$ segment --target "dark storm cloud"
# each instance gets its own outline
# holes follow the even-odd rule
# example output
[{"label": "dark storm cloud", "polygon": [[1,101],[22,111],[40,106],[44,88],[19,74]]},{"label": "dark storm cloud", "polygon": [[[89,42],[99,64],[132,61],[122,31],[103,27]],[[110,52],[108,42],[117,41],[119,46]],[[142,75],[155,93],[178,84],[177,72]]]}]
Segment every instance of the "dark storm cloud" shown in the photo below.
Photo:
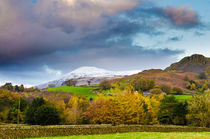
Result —
[{"label": "dark storm cloud", "polygon": [[[100,0],[96,0],[97,2],[86,0],[39,0],[35,2],[31,2],[28,0],[1,0],[0,3],[0,55],[0,71],[13,71],[15,70],[20,72],[25,71],[42,71],[44,64],[54,69],[60,69],[65,72],[77,67],[86,65],[97,66],[105,68],[122,69],[143,69],[156,66],[163,66],[170,63],[176,55],[185,51],[157,48],[151,48],[147,49],[147,46],[135,46],[132,39],[138,34],[153,36],[159,36],[166,33],[159,30],[161,28],[167,28],[169,23],[177,27],[186,28],[196,27],[200,24],[198,16],[193,10],[185,8],[175,8],[171,7],[165,8],[158,8],[144,0],[118,0],[114,1]],[[150,5],[150,8],[145,9],[145,5]],[[178,40],[178,38],[171,38],[173,41]]]}]

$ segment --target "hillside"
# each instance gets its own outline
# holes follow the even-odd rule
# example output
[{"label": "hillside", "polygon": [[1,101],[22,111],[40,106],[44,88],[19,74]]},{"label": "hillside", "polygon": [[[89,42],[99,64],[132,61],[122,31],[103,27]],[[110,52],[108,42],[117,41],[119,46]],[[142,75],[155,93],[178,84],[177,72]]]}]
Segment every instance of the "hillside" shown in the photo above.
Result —
[{"label": "hillside", "polygon": [[210,58],[204,57],[203,55],[195,54],[194,55],[183,58],[183,59],[176,63],[173,63],[170,67],[166,68],[166,71],[170,71],[187,72],[191,72],[200,74],[201,73],[206,73],[206,75],[210,76]]},{"label": "hillside", "polygon": [[119,79],[114,80],[111,82],[115,82],[120,81],[122,85],[123,84],[126,84],[136,78],[142,78],[151,79],[155,81],[157,85],[167,84],[172,86],[175,87],[179,87],[183,89],[187,88],[186,87],[187,81],[184,80],[184,79],[186,76],[191,80],[199,81],[198,76],[198,74],[194,73],[189,73],[191,72],[186,73],[172,72],[166,71],[159,69],[152,69],[150,70],[146,70],[140,73],[130,76]]}]

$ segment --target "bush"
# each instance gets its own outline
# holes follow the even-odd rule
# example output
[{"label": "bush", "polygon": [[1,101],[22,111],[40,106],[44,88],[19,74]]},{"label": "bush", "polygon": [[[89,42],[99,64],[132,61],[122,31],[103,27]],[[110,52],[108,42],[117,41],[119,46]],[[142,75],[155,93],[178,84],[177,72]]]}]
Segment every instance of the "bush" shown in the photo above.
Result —
[{"label": "bush", "polygon": [[59,124],[61,120],[58,113],[57,109],[55,107],[46,105],[42,105],[44,106],[39,107],[35,113],[34,117],[35,119],[36,124],[41,125],[54,125]]},{"label": "bush", "polygon": [[160,86],[161,90],[166,93],[169,94],[171,91],[171,86],[169,85],[164,84]]},{"label": "bush", "polygon": [[104,81],[102,82],[101,82],[99,86],[100,86],[102,90],[107,90],[112,88],[111,83],[108,81]]},{"label": "bush", "polygon": [[183,94],[183,90],[182,89],[178,87],[174,87],[173,90],[175,93],[179,94]]}]

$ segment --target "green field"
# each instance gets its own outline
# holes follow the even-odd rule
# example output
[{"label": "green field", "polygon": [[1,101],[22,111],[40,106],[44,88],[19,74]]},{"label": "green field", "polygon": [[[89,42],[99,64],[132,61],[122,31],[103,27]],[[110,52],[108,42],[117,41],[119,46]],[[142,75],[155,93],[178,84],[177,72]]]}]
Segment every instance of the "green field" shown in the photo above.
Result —
[{"label": "green field", "polygon": [[168,133],[152,132],[136,132],[134,133],[121,133],[113,134],[95,135],[89,135],[75,136],[57,137],[49,137],[35,138],[38,139],[50,139],[48,138],[57,139],[128,139],[126,138],[131,139],[193,139],[209,139],[210,137],[210,132],[177,132],[171,133],[173,132]]},{"label": "green field", "polygon": [[180,101],[184,101],[189,99],[193,96],[191,95],[173,95],[176,99]]},{"label": "green field", "polygon": [[56,87],[48,88],[47,91],[58,91],[69,92],[73,94],[74,95],[79,95],[86,96],[88,98],[95,98],[97,95],[93,93],[94,91],[95,90],[99,88],[95,87],[79,87],[63,86],[59,86],[61,87]]}]

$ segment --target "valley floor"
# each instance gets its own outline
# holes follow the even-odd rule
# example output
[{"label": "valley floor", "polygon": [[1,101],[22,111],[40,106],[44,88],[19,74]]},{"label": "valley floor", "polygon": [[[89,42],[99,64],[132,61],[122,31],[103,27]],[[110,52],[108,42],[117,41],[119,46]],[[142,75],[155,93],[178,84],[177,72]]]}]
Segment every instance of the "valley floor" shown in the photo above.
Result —
[{"label": "valley floor", "polygon": [[56,139],[113,139],[127,139],[125,138],[134,139],[210,139],[210,132],[178,132],[170,133],[172,132],[167,133],[157,132],[135,132],[131,133],[120,133],[114,134],[96,135],[90,135],[74,136],[56,137],[51,137],[33,138],[34,139],[51,139],[49,138]]}]

